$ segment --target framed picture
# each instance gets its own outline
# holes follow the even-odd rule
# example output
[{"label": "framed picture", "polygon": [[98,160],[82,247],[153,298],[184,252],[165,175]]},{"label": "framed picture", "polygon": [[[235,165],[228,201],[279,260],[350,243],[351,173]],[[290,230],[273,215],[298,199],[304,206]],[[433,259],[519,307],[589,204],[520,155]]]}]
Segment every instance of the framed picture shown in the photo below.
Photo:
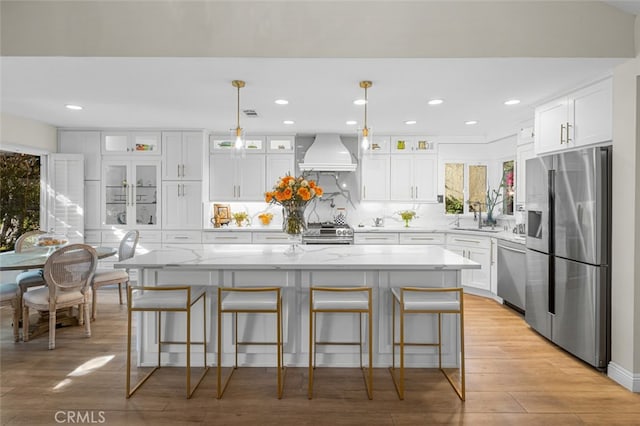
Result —
[{"label": "framed picture", "polygon": [[214,223],[215,227],[219,227],[221,225],[229,223],[231,219],[231,215],[230,206],[227,204],[214,204],[213,212],[214,218]]}]

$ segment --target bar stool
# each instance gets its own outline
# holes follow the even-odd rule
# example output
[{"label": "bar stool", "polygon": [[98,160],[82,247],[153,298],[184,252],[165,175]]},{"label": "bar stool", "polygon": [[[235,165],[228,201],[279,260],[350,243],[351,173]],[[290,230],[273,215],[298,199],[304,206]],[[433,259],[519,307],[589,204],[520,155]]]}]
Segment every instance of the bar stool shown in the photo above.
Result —
[{"label": "bar stool", "polygon": [[[186,344],[186,398],[190,398],[203,379],[209,369],[206,359],[206,291],[205,287],[185,286],[129,286],[127,299],[128,313],[126,384],[126,397],[130,398],[160,366],[161,348],[162,312],[186,312],[186,342],[171,342],[172,344],[181,343]],[[158,350],[157,365],[131,389],[131,352],[132,312],[155,312],[157,316],[157,332]],[[191,342],[191,308],[201,299],[203,306],[203,342]],[[204,356],[204,370],[193,389],[191,389],[191,345],[202,345]]]},{"label": "bar stool", "polygon": [[[277,398],[282,399],[284,384],[284,377],[283,373],[286,369],[283,356],[283,338],[282,299],[280,287],[248,287],[242,288],[218,287],[218,320],[217,324],[218,330],[217,336],[218,340],[217,347],[217,398],[221,399],[238,365],[238,345],[275,345],[277,349]],[[274,313],[277,318],[276,329],[277,338],[276,342],[239,342],[238,337],[238,313]],[[235,327],[235,364],[222,386],[222,316],[225,312],[234,314]]]},{"label": "bar stool", "polygon": [[[405,346],[436,346],[438,350],[438,368],[445,376],[461,400],[465,401],[465,367],[464,344],[464,323],[463,288],[436,288],[403,287],[392,289],[392,338],[393,346],[392,365],[389,369],[400,400],[404,400],[404,362]],[[453,379],[442,367],[442,314],[459,314],[460,352],[460,387],[456,386]],[[438,338],[436,343],[430,343],[406,342],[404,326],[405,322],[405,314],[438,314]],[[396,303],[400,310],[400,342],[395,341],[395,321]],[[400,346],[400,358],[399,379],[396,378],[395,367],[395,346]]]},{"label": "bar stool", "polygon": [[[309,301],[309,373],[308,398],[312,400],[313,392],[313,372],[315,368],[317,345],[358,345],[360,349],[360,367],[363,373],[367,394],[369,399],[373,398],[372,325],[372,289],[367,287],[311,287]],[[316,317],[317,313],[359,313],[359,323],[360,337],[358,342],[316,342]],[[363,366],[362,357],[362,313],[368,314],[368,366],[366,373]]]}]

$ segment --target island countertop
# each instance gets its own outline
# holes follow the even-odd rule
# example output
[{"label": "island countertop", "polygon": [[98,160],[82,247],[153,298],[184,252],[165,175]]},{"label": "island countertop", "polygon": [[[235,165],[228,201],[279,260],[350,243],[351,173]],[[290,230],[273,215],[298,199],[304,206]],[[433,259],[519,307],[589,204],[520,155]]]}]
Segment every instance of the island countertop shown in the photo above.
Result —
[{"label": "island countertop", "polygon": [[115,268],[183,268],[191,270],[208,269],[337,269],[402,270],[406,269],[417,270],[445,270],[480,269],[480,264],[456,254],[439,246],[431,245],[302,245],[300,253],[293,255],[286,254],[287,245],[254,244],[250,245],[228,245],[203,245],[198,249],[188,248],[183,249],[171,248],[158,249],[115,264]]}]

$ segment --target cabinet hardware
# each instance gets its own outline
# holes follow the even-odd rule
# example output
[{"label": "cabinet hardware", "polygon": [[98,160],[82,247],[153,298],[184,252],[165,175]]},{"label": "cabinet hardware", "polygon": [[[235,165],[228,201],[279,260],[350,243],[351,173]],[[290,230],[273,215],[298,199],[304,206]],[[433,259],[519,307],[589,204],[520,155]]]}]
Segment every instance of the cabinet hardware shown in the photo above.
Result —
[{"label": "cabinet hardware", "polygon": [[363,186],[363,198],[367,199],[366,198],[366,186]]},{"label": "cabinet hardware", "polygon": [[180,165],[177,165],[177,176],[180,177]]},{"label": "cabinet hardware", "polygon": [[499,248],[504,250],[508,250],[514,252],[522,254],[526,254],[527,253],[523,250],[520,250],[505,246],[501,245],[500,244]]},{"label": "cabinet hardware", "polygon": [[560,135],[560,144],[563,144],[564,142],[564,124],[561,124]]},{"label": "cabinet hardware", "polygon": [[494,244],[493,240],[490,240],[490,265],[494,264],[493,249]]},{"label": "cabinet hardware", "polygon": [[412,241],[425,240],[434,240],[434,238],[430,237],[412,237],[410,238]]},{"label": "cabinet hardware", "polygon": [[466,242],[478,244],[481,242],[476,240],[472,240],[462,239],[456,238],[455,241],[464,242]]},{"label": "cabinet hardware", "polygon": [[388,240],[388,238],[382,237],[365,237],[366,240]]},{"label": "cabinet hardware", "polygon": [[242,186],[238,185],[238,198],[242,197],[241,196],[241,187]]},{"label": "cabinet hardware", "polygon": [[418,193],[418,188],[420,187],[416,186],[415,189],[415,198],[417,199],[419,198]]},{"label": "cabinet hardware", "polygon": [[288,240],[288,237],[270,237],[268,236],[264,238],[267,240]]},{"label": "cabinet hardware", "polygon": [[224,240],[233,240],[238,239],[238,237],[232,236],[217,236],[219,237],[215,237],[215,239]]},{"label": "cabinet hardware", "polygon": [[187,236],[175,236],[174,239],[186,240],[190,238]]},{"label": "cabinet hardware", "polygon": [[569,129],[571,126],[568,121],[566,124],[566,139],[567,145],[571,140],[569,134]]}]

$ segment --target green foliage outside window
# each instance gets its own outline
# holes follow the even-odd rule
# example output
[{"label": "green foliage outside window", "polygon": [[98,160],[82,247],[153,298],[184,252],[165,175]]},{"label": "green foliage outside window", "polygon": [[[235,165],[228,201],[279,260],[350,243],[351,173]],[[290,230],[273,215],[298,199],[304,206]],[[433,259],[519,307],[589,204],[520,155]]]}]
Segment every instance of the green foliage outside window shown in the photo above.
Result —
[{"label": "green foliage outside window", "polygon": [[4,152],[0,152],[0,252],[13,250],[16,239],[25,232],[38,229],[40,221],[40,158],[36,156]]}]

